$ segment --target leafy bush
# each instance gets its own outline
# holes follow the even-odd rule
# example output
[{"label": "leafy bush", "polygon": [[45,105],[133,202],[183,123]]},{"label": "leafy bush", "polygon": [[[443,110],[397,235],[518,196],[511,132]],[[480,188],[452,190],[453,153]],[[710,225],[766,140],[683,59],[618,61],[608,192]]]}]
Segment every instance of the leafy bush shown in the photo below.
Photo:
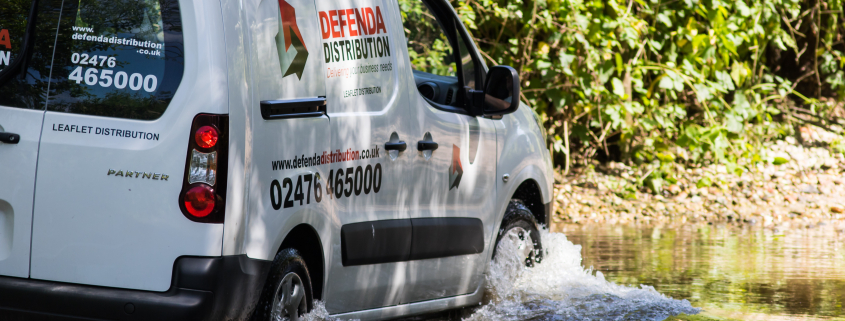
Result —
[{"label": "leafy bush", "polygon": [[[644,183],[658,190],[663,179],[671,179],[671,163],[721,161],[735,172],[740,158],[754,162],[773,161],[757,152],[761,142],[791,134],[793,121],[812,122],[825,126],[830,123],[831,104],[822,103],[845,94],[841,0],[798,1],[794,0],[592,0],[451,0],[454,6],[483,53],[488,65],[511,65],[521,73],[523,99],[544,119],[556,162],[568,169],[571,162],[593,158],[631,162],[655,167]],[[404,10],[413,7],[416,0],[400,0]]]}]

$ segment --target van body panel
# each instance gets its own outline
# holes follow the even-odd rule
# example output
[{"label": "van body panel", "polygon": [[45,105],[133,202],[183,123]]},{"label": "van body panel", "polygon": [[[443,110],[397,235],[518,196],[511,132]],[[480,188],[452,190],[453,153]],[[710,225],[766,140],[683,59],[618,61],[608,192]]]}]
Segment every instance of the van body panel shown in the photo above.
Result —
[{"label": "van body panel", "polygon": [[[552,202],[553,182],[552,176],[553,170],[550,152],[544,141],[544,134],[530,106],[521,103],[520,107],[516,112],[504,116],[500,121],[496,122],[498,141],[498,152],[497,177],[510,173],[511,178],[506,182],[498,178],[497,182],[499,189],[505,192],[510,191],[510,196],[526,179],[531,179],[537,182],[543,203]],[[515,178],[517,174],[525,172],[524,179]],[[501,207],[503,212],[507,204]],[[508,198],[500,198],[500,202]]]},{"label": "van body panel", "polygon": [[[243,30],[249,53],[249,82],[251,86],[252,104],[248,112],[251,132],[248,136],[252,143],[249,156],[250,170],[247,177],[248,199],[247,234],[244,240],[244,248],[249,257],[273,260],[286,233],[303,221],[293,219],[313,215],[331,216],[332,210],[326,190],[326,177],[328,173],[328,165],[321,162],[323,152],[330,149],[330,120],[328,116],[285,119],[266,119],[262,117],[260,102],[271,100],[284,101],[325,96],[325,84],[322,78],[323,63],[319,43],[319,29],[314,18],[316,14],[313,0],[283,1],[287,6],[276,0],[264,0],[242,4],[242,13],[247,21]],[[306,55],[301,74],[292,73],[285,76],[288,71],[299,67],[285,58],[298,54]],[[284,38],[286,26],[291,37],[289,46]],[[303,36],[301,40],[296,34],[296,30]],[[301,41],[303,46],[294,45]],[[297,196],[301,192],[301,201]]]},{"label": "van body panel", "polygon": [[228,168],[229,172],[225,215],[224,234],[222,255],[236,255],[245,253],[245,238],[248,234],[247,226],[250,207],[248,196],[250,192],[248,183],[253,162],[252,154],[253,144],[252,110],[258,103],[252,95],[253,88],[250,76],[253,72],[250,68],[250,61],[247,44],[245,40],[244,24],[240,22],[244,13],[240,8],[240,1],[230,0],[221,0],[221,11],[226,51],[229,117],[229,157]]},{"label": "van body panel", "polygon": [[[413,197],[407,201],[412,218],[476,218],[483,222],[484,244],[488,244],[491,236],[495,206],[493,199],[497,199],[496,177],[490,174],[496,172],[496,131],[492,120],[446,112],[432,108],[411,86],[412,108],[419,113],[415,116],[416,141],[428,137],[440,145],[428,159],[419,151],[409,175],[420,178],[413,181]],[[402,303],[415,302],[470,293],[478,289],[483,271],[487,264],[483,253],[411,261],[407,271],[408,279]]]},{"label": "van body panel", "polygon": [[20,141],[16,144],[10,144],[0,143],[0,182],[0,240],[0,275],[19,277],[25,278],[29,276],[29,266],[33,199],[38,153],[38,146],[44,111],[6,107],[0,107],[0,132],[8,132],[20,135]]},{"label": "van body panel", "polygon": [[[496,122],[497,134],[498,163],[496,171],[497,178],[507,174],[511,177],[506,183],[502,179],[497,180],[497,188],[502,195],[512,196],[523,181],[534,180],[539,188],[542,201],[545,204],[553,201],[552,197],[553,171],[550,153],[544,142],[541,129],[534,118],[533,112],[528,105],[522,104],[518,110],[512,114],[504,115],[501,121]],[[488,243],[488,248],[495,246],[496,237],[511,197],[501,197],[496,199],[496,216],[492,222],[494,226],[493,237]],[[488,257],[492,259],[492,252],[488,250]],[[547,218],[554,213],[546,213]],[[542,225],[545,222],[537,222]]]},{"label": "van body panel", "polygon": [[[414,220],[422,219],[443,218],[458,220],[465,218],[479,219],[483,224],[484,245],[488,244],[491,238],[496,214],[496,203],[491,200],[500,198],[496,186],[498,180],[495,175],[497,163],[497,139],[496,120],[437,109],[419,93],[417,84],[428,80],[415,73],[411,66],[406,66],[400,73],[408,98],[411,117],[410,130],[413,142],[422,141],[432,141],[438,143],[438,148],[430,152],[416,151],[408,175],[415,178],[407,183],[411,188],[410,196],[405,202]],[[406,283],[401,303],[409,303],[467,294],[477,290],[482,280],[482,274],[487,265],[489,246],[482,246],[476,254],[450,256],[411,261],[408,266]],[[401,49],[404,60],[408,60],[408,47]],[[454,12],[443,12],[445,17],[458,17]],[[476,68],[485,69],[484,64],[477,64]]]},{"label": "van body panel", "polygon": [[[396,0],[372,0],[362,1],[340,0],[316,1],[321,34],[314,35],[322,39],[321,50],[325,51],[326,66],[324,75],[327,91],[328,114],[331,119],[332,151],[341,153],[341,159],[329,168],[329,177],[334,176],[333,218],[335,235],[347,224],[375,221],[409,219],[404,201],[412,195],[407,183],[415,178],[408,176],[410,163],[416,153],[414,136],[409,135],[408,126],[410,116],[398,61],[408,59],[401,52],[404,36],[401,23],[397,23],[394,14],[398,10]],[[324,300],[329,313],[338,313],[400,304],[408,262],[343,266],[341,237],[336,237],[331,246],[331,264],[325,265],[328,276]],[[385,151],[385,143],[398,143],[403,141],[406,145],[406,151]]]},{"label": "van body panel", "polygon": [[[31,277],[36,279],[163,292],[170,286],[174,259],[184,255],[213,256],[221,254],[223,225],[196,223],[189,220],[182,214],[178,202],[182,184],[191,123],[195,115],[202,113],[224,114],[228,112],[225,52],[220,3],[183,1],[180,5],[184,39],[184,73],[181,84],[163,115],[155,121],[142,121],[53,112],[46,112],[45,122],[39,160],[40,176],[37,180],[32,235]],[[144,133],[144,139],[98,134],[98,127]]]}]

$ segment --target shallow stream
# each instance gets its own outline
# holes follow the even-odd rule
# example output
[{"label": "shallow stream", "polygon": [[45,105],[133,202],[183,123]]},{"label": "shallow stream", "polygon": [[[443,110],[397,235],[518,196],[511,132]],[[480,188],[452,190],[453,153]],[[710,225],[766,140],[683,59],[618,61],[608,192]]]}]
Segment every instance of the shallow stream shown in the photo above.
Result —
[{"label": "shallow stream", "polygon": [[845,320],[845,234],[840,226],[826,225],[780,231],[762,228],[740,228],[727,225],[691,225],[672,227],[594,226],[589,227],[572,225],[557,228],[574,243],[582,246],[583,265],[604,273],[608,281],[624,285],[649,284],[661,293],[674,298],[689,300],[694,307],[702,308],[702,315],[744,320]]}]

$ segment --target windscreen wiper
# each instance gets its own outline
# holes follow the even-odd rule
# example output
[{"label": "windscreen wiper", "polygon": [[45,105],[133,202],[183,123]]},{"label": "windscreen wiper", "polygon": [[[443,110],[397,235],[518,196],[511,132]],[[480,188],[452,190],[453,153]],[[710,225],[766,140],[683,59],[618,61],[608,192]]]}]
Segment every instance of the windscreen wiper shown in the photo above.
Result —
[{"label": "windscreen wiper", "polygon": [[5,68],[0,73],[0,86],[2,86],[20,72],[26,69],[27,61],[31,53],[31,49],[33,45],[33,39],[35,34],[36,16],[38,0],[32,0],[31,9],[29,13],[26,30],[24,35],[23,44],[18,56]]}]

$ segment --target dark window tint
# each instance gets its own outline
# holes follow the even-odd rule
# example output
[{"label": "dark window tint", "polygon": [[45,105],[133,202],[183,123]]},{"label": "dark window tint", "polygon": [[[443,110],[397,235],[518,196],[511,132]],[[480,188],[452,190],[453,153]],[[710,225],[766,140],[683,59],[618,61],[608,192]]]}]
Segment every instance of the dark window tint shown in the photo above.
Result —
[{"label": "dark window tint", "polygon": [[[470,53],[467,44],[459,29],[456,33],[458,40],[457,40],[459,49],[462,73],[463,77],[464,85],[473,89],[478,89],[476,85],[476,70],[475,66],[474,61]],[[459,24],[456,20],[456,25]]]},{"label": "dark window tint", "polygon": [[47,90],[54,41],[61,8],[61,1],[39,0],[33,12],[34,0],[0,0],[0,106],[40,109],[44,109],[44,101]]},{"label": "dark window tint", "polygon": [[157,119],[164,113],[182,78],[184,58],[183,53],[182,28],[177,0],[65,0],[57,37],[50,94],[47,110],[103,116],[148,120]]}]

